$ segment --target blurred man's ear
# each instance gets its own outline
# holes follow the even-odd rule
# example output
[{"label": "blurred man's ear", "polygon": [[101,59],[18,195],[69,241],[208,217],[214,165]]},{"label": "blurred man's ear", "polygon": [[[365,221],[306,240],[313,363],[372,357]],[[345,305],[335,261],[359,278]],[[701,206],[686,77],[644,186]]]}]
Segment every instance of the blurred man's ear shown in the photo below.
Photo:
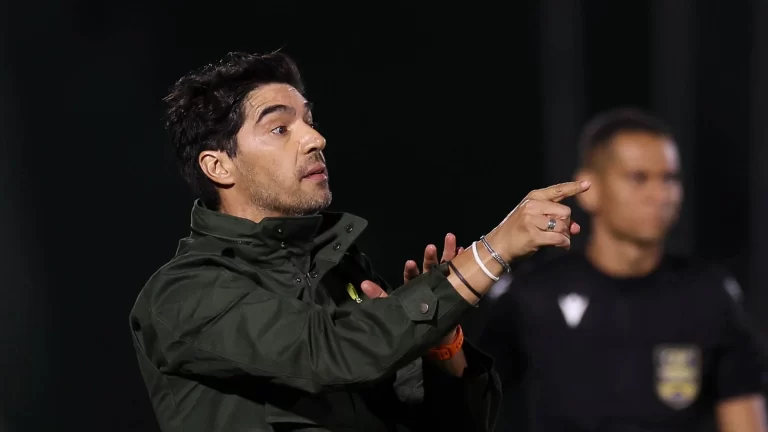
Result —
[{"label": "blurred man's ear", "polygon": [[574,179],[576,181],[589,181],[591,185],[590,189],[576,196],[576,200],[580,207],[587,213],[591,215],[596,211],[599,205],[599,189],[600,185],[598,181],[597,177],[593,171],[586,169],[581,169],[575,174]]}]

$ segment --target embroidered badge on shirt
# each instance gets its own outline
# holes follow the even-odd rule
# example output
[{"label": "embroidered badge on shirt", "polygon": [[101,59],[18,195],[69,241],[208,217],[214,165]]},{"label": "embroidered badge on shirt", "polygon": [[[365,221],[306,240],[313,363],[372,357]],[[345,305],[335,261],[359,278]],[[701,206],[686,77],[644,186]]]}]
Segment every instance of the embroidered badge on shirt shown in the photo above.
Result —
[{"label": "embroidered badge on shirt", "polygon": [[655,347],[653,355],[656,373],[656,394],[661,401],[670,407],[677,410],[683,409],[691,405],[696,399],[700,390],[701,368],[701,350],[695,345],[660,345]]},{"label": "embroidered badge on shirt", "polygon": [[589,300],[583,296],[575,293],[571,293],[565,296],[561,296],[558,300],[558,303],[565,319],[566,322],[572,329],[578,326],[589,304]]}]

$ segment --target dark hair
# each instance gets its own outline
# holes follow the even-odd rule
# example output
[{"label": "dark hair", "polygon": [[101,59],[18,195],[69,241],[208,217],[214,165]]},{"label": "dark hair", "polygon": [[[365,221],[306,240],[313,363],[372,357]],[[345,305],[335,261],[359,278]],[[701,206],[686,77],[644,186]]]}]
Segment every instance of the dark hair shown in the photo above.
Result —
[{"label": "dark hair", "polygon": [[605,149],[618,134],[626,132],[642,132],[660,136],[672,136],[671,130],[662,120],[644,111],[634,108],[620,108],[599,114],[589,121],[583,130],[579,141],[581,160],[581,167],[590,168],[594,166],[596,156],[601,150]]},{"label": "dark hair", "polygon": [[208,150],[225,151],[231,158],[237,155],[236,135],[245,121],[244,101],[250,92],[263,85],[273,83],[289,84],[304,94],[303,84],[296,64],[286,54],[274,53],[262,55],[234,52],[228,54],[221,60],[190,73],[178,80],[164,99],[167,104],[166,126],[184,177],[196,193],[209,208],[219,208],[220,198],[214,183],[203,173],[198,161],[199,153]]}]

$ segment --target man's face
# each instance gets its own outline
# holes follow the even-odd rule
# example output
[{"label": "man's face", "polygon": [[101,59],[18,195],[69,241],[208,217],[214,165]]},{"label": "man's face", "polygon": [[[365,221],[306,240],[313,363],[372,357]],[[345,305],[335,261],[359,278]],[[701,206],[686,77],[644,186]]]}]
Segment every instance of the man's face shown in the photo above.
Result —
[{"label": "man's face", "polygon": [[312,114],[306,100],[294,87],[284,84],[267,84],[251,92],[244,102],[245,121],[236,136],[238,154],[232,161],[235,167],[235,187],[248,195],[252,203],[269,212],[281,215],[302,215],[315,213],[327,207],[332,202],[323,152],[326,143],[324,137],[313,128]]},{"label": "man's face", "polygon": [[639,243],[654,244],[661,242],[677,219],[682,201],[683,191],[679,176],[679,158],[676,144],[666,137],[643,132],[625,132],[617,135],[605,150],[604,160],[598,164],[594,178],[597,183],[595,190],[593,214],[596,223],[605,225],[608,230],[618,237]]}]

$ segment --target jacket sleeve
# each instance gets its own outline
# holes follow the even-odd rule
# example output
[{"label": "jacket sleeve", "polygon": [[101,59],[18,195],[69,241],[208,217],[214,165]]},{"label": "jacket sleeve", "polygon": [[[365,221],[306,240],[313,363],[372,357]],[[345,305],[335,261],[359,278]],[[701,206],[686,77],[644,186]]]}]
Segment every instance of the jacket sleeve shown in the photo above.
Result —
[{"label": "jacket sleeve", "polygon": [[250,279],[223,270],[197,271],[166,271],[156,284],[148,301],[150,326],[138,331],[145,353],[164,374],[221,378],[244,376],[263,378],[273,383],[315,393],[341,386],[374,381],[391,374],[418,357],[459,322],[462,315],[470,306],[455,290],[446,277],[447,269],[442,266],[391,292],[389,297],[364,301],[350,313],[335,316],[319,306],[274,294]]},{"label": "jacket sleeve", "polygon": [[419,418],[423,430],[458,430],[470,432],[487,432],[495,430],[497,418],[501,404],[502,393],[500,380],[493,368],[493,359],[477,349],[466,340],[463,349],[468,365],[461,377],[454,377],[439,370],[430,363],[424,362],[425,414]]},{"label": "jacket sleeve", "polygon": [[[419,359],[399,370],[394,384],[396,392],[403,402],[410,403],[419,402],[411,407],[417,430],[458,430],[470,432],[478,432],[493,431],[501,401],[501,384],[498,376],[493,367],[493,359],[473,346],[469,341],[465,340],[463,347],[468,366],[462,377],[455,377],[447,374],[425,361]],[[385,280],[375,273],[369,260],[362,255],[364,268],[374,281],[388,292],[393,291]],[[403,398],[401,391],[410,397]]]},{"label": "jacket sleeve", "polygon": [[[420,357],[407,364],[397,370],[395,379],[392,385],[396,395],[400,401],[410,405],[419,404],[423,402],[424,398],[424,380],[422,368],[423,362]],[[358,251],[357,256],[366,278],[376,283],[387,293],[391,293],[393,289],[389,283],[382,277],[375,272],[370,261],[364,253]]]}]

